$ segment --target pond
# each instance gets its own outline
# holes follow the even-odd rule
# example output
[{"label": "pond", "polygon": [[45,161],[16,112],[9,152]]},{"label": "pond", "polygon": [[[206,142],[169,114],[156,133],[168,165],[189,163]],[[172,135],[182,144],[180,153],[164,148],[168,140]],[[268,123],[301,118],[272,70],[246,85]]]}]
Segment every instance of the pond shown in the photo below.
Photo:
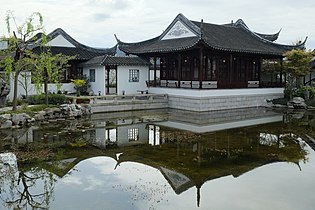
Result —
[{"label": "pond", "polygon": [[157,110],[109,113],[92,115],[89,119],[51,122],[14,130],[0,130],[0,209],[91,209],[95,210],[114,209],[132,209],[137,210],[160,209],[215,209],[238,210],[255,209],[309,210],[314,209],[315,202],[313,194],[315,187],[315,112],[277,111],[258,108],[198,113],[176,110]]}]

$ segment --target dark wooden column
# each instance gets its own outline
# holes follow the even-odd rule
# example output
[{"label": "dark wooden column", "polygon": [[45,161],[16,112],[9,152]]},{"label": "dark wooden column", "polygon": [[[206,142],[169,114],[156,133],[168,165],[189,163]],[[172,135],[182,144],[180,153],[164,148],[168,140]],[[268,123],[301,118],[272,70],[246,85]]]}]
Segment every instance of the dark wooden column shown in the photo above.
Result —
[{"label": "dark wooden column", "polygon": [[178,57],[178,87],[180,87],[181,76],[182,72],[180,71],[182,71],[181,66],[181,55],[179,52]]},{"label": "dark wooden column", "polygon": [[233,65],[234,67],[233,62],[233,56],[231,53],[229,60],[229,64],[228,79],[228,83],[230,84],[226,85],[230,88],[232,87],[232,83],[233,69]]},{"label": "dark wooden column", "polygon": [[[154,83],[153,85],[155,88],[156,84],[156,70],[157,72],[156,65],[157,60],[155,55],[154,57],[154,68],[153,66],[154,70]],[[150,81],[148,81],[148,84],[150,84]]]},{"label": "dark wooden column", "polygon": [[109,80],[110,82],[109,77],[110,73],[109,75],[110,71],[110,66],[106,66],[105,69],[106,69],[107,79],[106,94],[106,95],[109,94]]},{"label": "dark wooden column", "polygon": [[118,94],[117,89],[118,91],[118,67],[119,66],[115,65],[115,70],[116,84],[116,94]]},{"label": "dark wooden column", "polygon": [[280,84],[282,87],[283,83],[283,60],[284,59],[280,58]]},{"label": "dark wooden column", "polygon": [[198,77],[199,75],[199,88],[202,89],[202,84],[204,72],[203,63],[203,47],[200,47],[200,65],[198,75],[199,73]]},{"label": "dark wooden column", "polygon": [[261,73],[262,69],[263,61],[262,57],[259,58],[259,62],[258,69],[259,67],[258,71],[258,75],[259,87],[261,87]]}]

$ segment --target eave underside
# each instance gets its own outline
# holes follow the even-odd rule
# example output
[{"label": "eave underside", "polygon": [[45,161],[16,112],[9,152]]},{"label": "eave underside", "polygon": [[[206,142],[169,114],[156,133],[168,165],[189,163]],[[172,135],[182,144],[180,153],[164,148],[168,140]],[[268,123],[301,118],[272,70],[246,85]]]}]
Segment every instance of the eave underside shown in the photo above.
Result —
[{"label": "eave underside", "polygon": [[[255,48],[250,48],[251,46],[246,47],[246,41],[239,43],[234,43],[232,40],[229,44],[231,47],[227,48],[218,44],[216,45],[210,43],[206,41],[201,40],[197,38],[184,38],[173,40],[168,40],[158,41],[150,43],[140,44],[120,44],[119,47],[121,50],[128,54],[143,55],[147,54],[166,53],[179,53],[183,51],[191,50],[202,47],[205,49],[223,53],[243,53],[247,54],[260,55],[268,57],[282,57],[283,53],[291,49],[280,46],[282,47],[277,47],[266,44],[265,45],[257,43]],[[241,44],[245,47],[240,48]]]}]

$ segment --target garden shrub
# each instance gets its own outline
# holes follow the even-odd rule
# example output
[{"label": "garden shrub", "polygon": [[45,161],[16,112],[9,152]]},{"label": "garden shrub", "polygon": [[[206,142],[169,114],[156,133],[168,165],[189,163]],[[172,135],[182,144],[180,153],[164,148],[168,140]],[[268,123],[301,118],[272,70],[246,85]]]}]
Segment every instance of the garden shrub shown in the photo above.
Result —
[{"label": "garden shrub", "polygon": [[315,107],[315,99],[311,99],[313,100],[307,100],[306,102],[307,106],[310,106]]},{"label": "garden shrub", "polygon": [[[48,103],[54,105],[64,104],[66,102],[66,98],[65,95],[59,94],[48,94]],[[27,103],[32,105],[41,104],[45,104],[45,95],[43,94],[39,94],[41,95],[31,95],[27,97]]]},{"label": "garden shrub", "polygon": [[294,92],[293,96],[296,97],[300,97],[305,98],[305,94],[307,90],[309,93],[309,98],[311,99],[315,98],[315,88],[311,86],[303,86],[299,88]]},{"label": "garden shrub", "polygon": [[287,105],[287,102],[290,100],[287,98],[275,98],[277,99],[273,99],[272,102],[274,104]]}]

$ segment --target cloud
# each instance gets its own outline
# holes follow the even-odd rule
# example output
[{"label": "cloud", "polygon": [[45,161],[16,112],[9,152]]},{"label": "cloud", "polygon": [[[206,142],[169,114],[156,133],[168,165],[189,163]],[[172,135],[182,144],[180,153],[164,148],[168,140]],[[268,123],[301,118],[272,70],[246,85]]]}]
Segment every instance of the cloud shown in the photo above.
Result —
[{"label": "cloud", "polygon": [[99,13],[94,14],[92,16],[92,20],[98,22],[103,22],[111,18],[111,16],[107,14]]},{"label": "cloud", "polygon": [[10,0],[2,3],[0,9],[0,36],[5,34],[5,24],[4,17],[7,10],[14,10],[18,20],[23,20],[35,11],[41,12],[44,17],[44,23],[48,33],[58,27],[60,27],[67,31],[73,37],[84,44],[92,46],[109,47],[116,44],[113,34],[117,34],[121,40],[131,42],[139,41],[152,38],[161,34],[174,19],[178,13],[183,13],[188,19],[200,21],[202,18],[205,22],[219,24],[225,23],[242,18],[252,30],[262,33],[276,33],[281,27],[282,29],[279,39],[279,43],[285,43],[289,44],[300,38],[304,38],[308,35],[307,48],[315,48],[314,40],[315,38],[315,27],[309,27],[313,25],[313,12],[315,8],[315,1],[311,0],[296,1],[280,0],[276,1],[272,0],[264,0],[266,1],[254,0],[250,1],[244,0],[237,0],[233,1],[223,0],[175,0],[171,1],[159,0],[79,0],[75,1],[67,0],[62,1],[52,0],[31,0],[27,1],[17,0]]},{"label": "cloud", "polygon": [[114,7],[112,8],[116,9],[123,10],[128,8],[134,4],[137,3],[133,0],[115,0],[117,1],[113,1],[113,5]]}]

